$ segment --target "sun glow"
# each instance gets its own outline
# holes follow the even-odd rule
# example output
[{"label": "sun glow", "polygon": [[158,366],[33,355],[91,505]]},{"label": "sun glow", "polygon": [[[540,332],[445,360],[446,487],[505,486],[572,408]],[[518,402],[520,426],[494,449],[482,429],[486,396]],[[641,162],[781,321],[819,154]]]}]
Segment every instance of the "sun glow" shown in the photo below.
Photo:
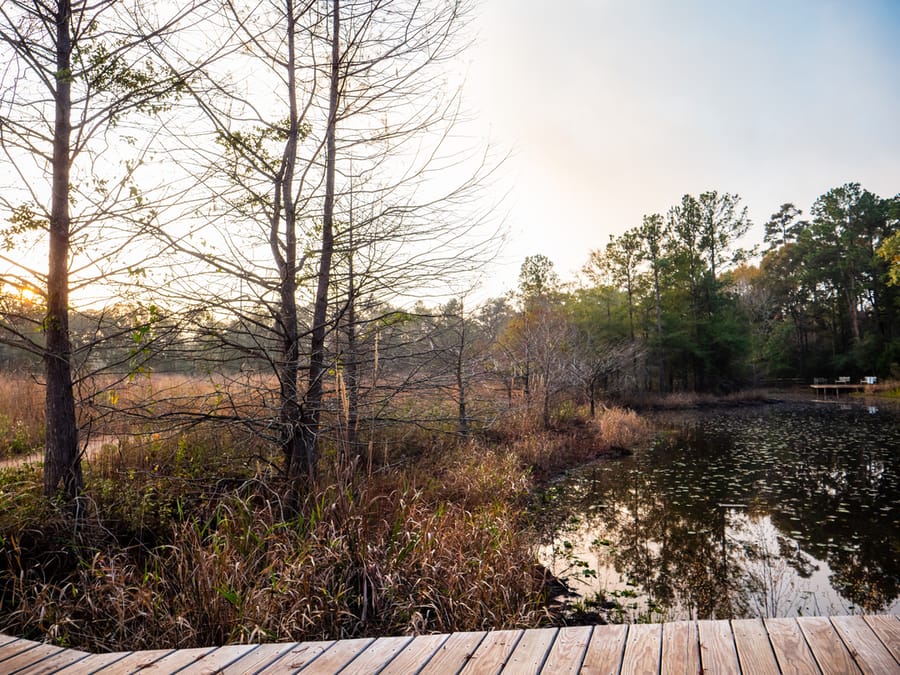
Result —
[{"label": "sun glow", "polygon": [[44,304],[44,295],[38,288],[28,285],[22,285],[6,283],[0,286],[0,295],[15,299],[20,305],[33,307],[39,306]]}]

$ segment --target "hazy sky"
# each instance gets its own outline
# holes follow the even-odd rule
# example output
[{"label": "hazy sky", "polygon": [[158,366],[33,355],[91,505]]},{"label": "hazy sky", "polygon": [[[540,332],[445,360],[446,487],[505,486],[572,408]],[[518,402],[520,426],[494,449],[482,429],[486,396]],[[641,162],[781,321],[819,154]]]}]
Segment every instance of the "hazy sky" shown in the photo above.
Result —
[{"label": "hazy sky", "polygon": [[671,0],[482,0],[479,19],[480,43],[471,55],[467,100],[498,145],[514,153],[504,170],[513,186],[507,207],[510,238],[504,257],[507,263],[489,285],[513,286],[523,257],[537,252],[550,257],[564,278],[571,278],[587,259],[588,251],[605,245],[609,237],[641,223],[642,214],[664,212],[685,194],[713,190],[739,193],[753,221],[752,243],[762,240],[762,225],[781,204],[790,200],[807,213],[816,197],[845,182],[856,181],[882,197],[900,193],[900,0],[869,1]]}]

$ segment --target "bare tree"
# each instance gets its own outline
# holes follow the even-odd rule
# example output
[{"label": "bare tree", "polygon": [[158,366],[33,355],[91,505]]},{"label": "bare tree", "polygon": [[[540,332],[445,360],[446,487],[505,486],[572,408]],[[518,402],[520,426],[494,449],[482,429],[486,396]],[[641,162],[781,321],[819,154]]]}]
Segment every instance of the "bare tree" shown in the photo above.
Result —
[{"label": "bare tree", "polygon": [[[61,489],[66,498],[75,499],[83,487],[74,396],[73,353],[69,329],[72,290],[85,289],[92,280],[126,272],[136,264],[134,259],[106,269],[101,263],[118,258],[133,241],[128,227],[115,237],[115,223],[134,224],[148,213],[135,179],[140,157],[123,168],[108,159],[105,151],[138,143],[121,124],[131,113],[158,113],[166,107],[166,98],[178,92],[184,82],[184,72],[160,73],[147,58],[152,45],[168,39],[204,2],[200,0],[183,4],[162,21],[148,16],[139,3],[104,0],[93,3],[12,0],[0,6],[0,47],[4,64],[0,102],[0,141],[13,183],[5,187],[0,203],[13,225],[3,233],[8,247],[20,250],[2,257],[13,285],[39,289],[47,311],[41,325],[42,343],[3,322],[0,329],[6,338],[42,354],[46,378],[46,432],[44,492],[51,497]],[[46,275],[22,260],[21,251],[29,240],[39,239],[48,259]]]},{"label": "bare tree", "polygon": [[363,343],[376,333],[378,307],[447,289],[449,276],[468,274],[488,257],[490,235],[479,235],[486,213],[472,208],[486,170],[483,156],[461,150],[450,133],[459,118],[458,90],[433,86],[460,48],[467,3],[354,0],[300,3],[283,0],[260,6],[229,2],[224,26],[241,50],[240,59],[207,72],[204,82],[189,85],[212,133],[204,138],[193,121],[168,139],[173,157],[199,168],[194,177],[212,206],[185,215],[183,230],[167,229],[156,232],[181,270],[157,286],[173,301],[184,305],[192,298],[247,330],[243,355],[277,374],[279,408],[275,418],[246,421],[259,432],[267,434],[282,448],[286,472],[295,486],[315,478],[319,441],[324,432],[322,414],[329,404],[330,373],[349,376],[347,423],[358,429],[358,409],[376,387],[360,382],[373,349]]}]

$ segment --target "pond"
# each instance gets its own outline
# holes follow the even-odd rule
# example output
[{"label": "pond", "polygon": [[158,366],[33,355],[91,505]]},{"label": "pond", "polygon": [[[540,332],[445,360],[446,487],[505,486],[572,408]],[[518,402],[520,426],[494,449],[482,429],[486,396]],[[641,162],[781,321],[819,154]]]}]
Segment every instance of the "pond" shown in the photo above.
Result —
[{"label": "pond", "polygon": [[845,614],[857,612],[900,614],[900,409],[882,404],[795,402],[753,407],[663,414],[655,418],[661,432],[655,443],[630,457],[602,461],[583,467],[547,488],[538,507],[547,529],[540,557],[574,591],[577,610],[595,612],[611,621],[623,621]]}]

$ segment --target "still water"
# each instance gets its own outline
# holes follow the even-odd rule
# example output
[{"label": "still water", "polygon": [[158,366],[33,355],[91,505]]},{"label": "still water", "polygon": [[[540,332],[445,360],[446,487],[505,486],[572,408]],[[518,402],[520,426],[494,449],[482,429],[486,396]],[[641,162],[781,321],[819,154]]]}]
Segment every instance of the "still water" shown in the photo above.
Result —
[{"label": "still water", "polygon": [[539,508],[547,529],[541,559],[576,592],[575,605],[618,621],[844,614],[858,612],[900,614],[900,409],[882,404],[782,403],[776,405],[662,415],[655,419],[662,433],[654,444],[630,457],[587,465],[549,487]]}]

